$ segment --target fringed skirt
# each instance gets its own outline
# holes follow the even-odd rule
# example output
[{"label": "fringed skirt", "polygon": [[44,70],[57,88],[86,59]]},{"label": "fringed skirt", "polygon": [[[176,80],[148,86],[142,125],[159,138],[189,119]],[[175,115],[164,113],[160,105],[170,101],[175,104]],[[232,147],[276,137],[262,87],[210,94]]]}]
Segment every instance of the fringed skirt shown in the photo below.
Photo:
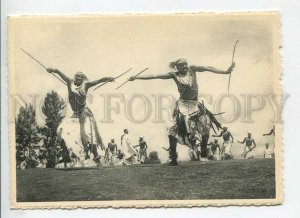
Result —
[{"label": "fringed skirt", "polygon": [[[206,133],[207,129],[214,128],[214,125],[218,129],[222,128],[221,124],[217,121],[213,114],[201,103],[197,101],[192,101],[179,99],[176,103],[176,107],[174,108],[173,115],[173,124],[168,130],[169,134],[177,138],[178,136],[182,137],[186,137],[188,135],[195,135],[196,133],[201,134]],[[208,121],[202,122],[201,117],[206,116],[208,119]]]},{"label": "fringed skirt", "polygon": [[96,150],[99,147],[104,148],[104,143],[103,145],[102,139],[98,131],[97,125],[93,115],[89,108],[85,107],[82,111],[69,118],[65,118],[59,126],[57,130],[57,137],[59,141],[63,139],[68,149],[73,151],[75,155],[79,157],[80,159],[84,159],[86,155],[85,151],[87,147],[94,146]]}]

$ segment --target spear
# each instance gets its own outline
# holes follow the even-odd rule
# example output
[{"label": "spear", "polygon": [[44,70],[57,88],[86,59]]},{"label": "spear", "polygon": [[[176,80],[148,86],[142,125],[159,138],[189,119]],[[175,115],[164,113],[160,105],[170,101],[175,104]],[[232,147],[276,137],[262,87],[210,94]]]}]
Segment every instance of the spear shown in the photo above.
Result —
[{"label": "spear", "polygon": [[[134,68],[130,68],[130,69],[123,73],[114,78],[115,79],[116,79],[124,75],[129,72],[129,71],[133,69]],[[101,84],[97,87],[92,90],[95,90],[109,82],[110,81],[107,81]]]},{"label": "spear", "polygon": [[[145,71],[149,69],[150,68],[145,68],[145,69],[141,71],[137,74],[133,77],[136,77]],[[116,88],[117,89],[118,89],[124,85],[128,82],[129,82],[129,79]]]},{"label": "spear", "polygon": [[[21,47],[21,50],[35,61],[41,66],[48,71],[46,67],[40,62],[35,58],[23,49]],[[59,80],[66,85],[68,85],[66,83],[57,76],[51,72],[51,74],[57,78]]]}]

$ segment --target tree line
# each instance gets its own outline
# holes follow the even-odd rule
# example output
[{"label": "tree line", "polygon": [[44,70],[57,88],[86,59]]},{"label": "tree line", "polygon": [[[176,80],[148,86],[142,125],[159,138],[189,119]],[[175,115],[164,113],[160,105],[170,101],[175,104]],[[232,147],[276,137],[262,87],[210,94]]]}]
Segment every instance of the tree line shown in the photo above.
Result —
[{"label": "tree line", "polygon": [[57,149],[56,136],[56,132],[58,127],[62,121],[64,117],[63,112],[66,106],[65,101],[54,91],[49,92],[51,93],[47,93],[42,106],[42,112],[45,116],[45,124],[41,126],[38,125],[36,119],[36,112],[32,104],[27,104],[21,107],[15,120],[16,151],[16,164],[17,168],[32,168],[36,167],[40,163],[45,163],[46,168],[51,168],[55,167],[57,156],[63,154],[59,154],[59,149]]}]

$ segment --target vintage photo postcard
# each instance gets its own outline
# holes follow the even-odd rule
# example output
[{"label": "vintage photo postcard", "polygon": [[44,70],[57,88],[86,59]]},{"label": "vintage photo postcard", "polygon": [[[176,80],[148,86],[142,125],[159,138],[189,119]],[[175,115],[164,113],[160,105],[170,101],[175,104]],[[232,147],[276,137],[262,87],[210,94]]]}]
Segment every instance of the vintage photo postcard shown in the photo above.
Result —
[{"label": "vintage photo postcard", "polygon": [[21,16],[8,18],[9,106],[10,152],[10,178],[11,207],[24,209],[39,208],[137,207],[176,207],[242,205],[273,205],[282,203],[282,131],[281,106],[284,98],[280,83],[280,15],[276,12],[255,13],[143,15],[79,16]]}]

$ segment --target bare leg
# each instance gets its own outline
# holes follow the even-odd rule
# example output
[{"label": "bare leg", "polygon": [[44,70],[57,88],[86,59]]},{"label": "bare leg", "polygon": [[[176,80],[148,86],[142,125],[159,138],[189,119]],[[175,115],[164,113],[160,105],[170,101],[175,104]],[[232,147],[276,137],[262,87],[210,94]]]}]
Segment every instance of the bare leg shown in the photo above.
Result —
[{"label": "bare leg", "polygon": [[209,135],[205,135],[207,134],[203,135],[202,136],[201,151],[201,157],[203,158],[207,158],[207,151],[208,153],[207,148],[207,144],[209,137]]},{"label": "bare leg", "polygon": [[178,157],[176,150],[177,144],[177,139],[173,136],[169,135],[168,137],[169,137],[170,150],[169,151],[169,156],[171,160],[170,165],[174,166],[177,165],[178,165],[177,159]]},{"label": "bare leg", "polygon": [[79,117],[80,131],[81,141],[83,145],[86,156],[86,159],[90,158],[89,153],[88,140],[88,136],[86,135],[85,128],[86,116],[82,114],[80,114]]}]

